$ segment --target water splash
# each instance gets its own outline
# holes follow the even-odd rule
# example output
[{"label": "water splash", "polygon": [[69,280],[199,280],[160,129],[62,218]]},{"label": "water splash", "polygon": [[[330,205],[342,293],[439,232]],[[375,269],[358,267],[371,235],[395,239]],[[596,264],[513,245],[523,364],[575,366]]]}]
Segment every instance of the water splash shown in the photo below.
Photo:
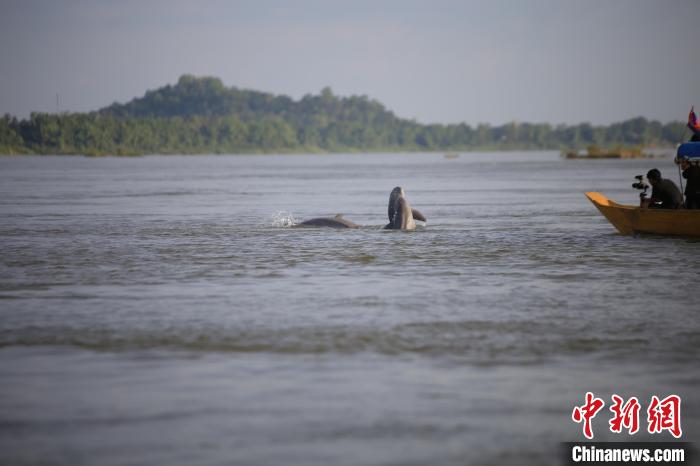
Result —
[{"label": "water splash", "polygon": [[279,211],[272,215],[272,227],[290,227],[298,223],[291,212],[283,211]]}]

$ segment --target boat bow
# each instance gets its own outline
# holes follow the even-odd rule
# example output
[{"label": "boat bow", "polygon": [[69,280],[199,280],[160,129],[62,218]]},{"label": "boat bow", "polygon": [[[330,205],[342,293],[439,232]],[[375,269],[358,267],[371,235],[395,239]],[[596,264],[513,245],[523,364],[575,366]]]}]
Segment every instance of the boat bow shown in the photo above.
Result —
[{"label": "boat bow", "polygon": [[664,235],[687,236],[700,237],[700,210],[670,209],[652,209],[635,206],[619,204],[609,199],[601,193],[595,192],[585,192],[587,197],[613,226],[623,235],[630,235],[636,233],[647,233]]}]

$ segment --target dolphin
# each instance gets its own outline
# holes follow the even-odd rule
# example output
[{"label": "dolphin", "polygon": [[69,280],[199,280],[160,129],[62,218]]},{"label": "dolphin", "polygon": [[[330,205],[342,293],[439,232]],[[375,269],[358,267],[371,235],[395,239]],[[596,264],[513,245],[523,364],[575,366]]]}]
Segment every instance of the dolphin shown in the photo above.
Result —
[{"label": "dolphin", "polygon": [[344,218],[342,214],[338,214],[334,217],[327,217],[315,218],[301,222],[298,226],[315,226],[319,227],[342,228],[359,228],[359,226],[351,221]]},{"label": "dolphin", "polygon": [[416,209],[412,209],[408,201],[405,196],[405,193],[402,187],[395,187],[392,191],[389,198],[388,211],[389,223],[383,228],[387,229],[410,230],[414,230],[416,226],[415,220],[426,222],[425,216]]}]

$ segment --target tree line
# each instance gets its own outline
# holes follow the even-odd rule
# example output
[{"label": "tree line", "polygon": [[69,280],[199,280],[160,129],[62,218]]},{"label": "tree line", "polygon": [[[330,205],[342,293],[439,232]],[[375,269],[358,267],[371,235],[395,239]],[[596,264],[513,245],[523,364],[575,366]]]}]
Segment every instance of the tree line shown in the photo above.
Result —
[{"label": "tree line", "polygon": [[633,146],[673,146],[683,138],[685,126],[682,122],[661,123],[640,117],[605,126],[594,126],[590,124],[564,125],[513,123],[497,126],[481,124],[475,127],[465,124],[422,124],[397,117],[380,103],[365,96],[342,97],[334,95],[330,88],[325,88],[317,95],[307,95],[298,100],[261,92],[225,87],[218,78],[201,78],[185,75],[176,84],[162,87],[124,104],[115,103],[98,111],[86,113],[33,113],[26,120],[6,115],[0,118],[0,153],[81,154],[171,154],[286,152],[392,151],[451,151],[500,149],[564,149],[575,150],[592,145],[607,147],[616,145]]}]

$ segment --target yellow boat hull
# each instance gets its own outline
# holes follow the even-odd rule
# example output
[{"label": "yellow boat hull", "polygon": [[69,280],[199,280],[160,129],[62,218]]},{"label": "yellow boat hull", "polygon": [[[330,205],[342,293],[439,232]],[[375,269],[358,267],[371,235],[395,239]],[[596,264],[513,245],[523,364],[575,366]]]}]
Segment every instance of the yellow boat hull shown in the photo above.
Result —
[{"label": "yellow boat hull", "polygon": [[614,227],[623,235],[630,235],[636,233],[647,233],[663,235],[688,236],[700,237],[700,210],[693,210],[649,209],[615,203],[597,191],[584,193],[588,198]]}]

